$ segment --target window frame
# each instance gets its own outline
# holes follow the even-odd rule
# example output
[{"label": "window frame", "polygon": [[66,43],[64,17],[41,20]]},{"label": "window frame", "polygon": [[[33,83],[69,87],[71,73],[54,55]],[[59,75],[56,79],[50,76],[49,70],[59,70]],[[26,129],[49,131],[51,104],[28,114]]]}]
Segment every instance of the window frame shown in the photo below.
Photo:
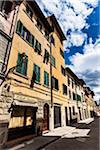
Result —
[{"label": "window frame", "polygon": [[[34,64],[33,70],[36,73],[36,79],[35,79],[35,83],[37,83],[37,82],[40,83],[40,67],[38,65]],[[35,70],[35,69],[37,69]],[[37,70],[37,71],[36,71]]]},{"label": "window frame", "polygon": [[44,72],[44,85],[49,87],[49,73],[45,71]]},{"label": "window frame", "polygon": [[[17,62],[16,72],[20,73],[22,75],[27,76],[28,62],[28,57],[29,56],[25,55],[26,58],[26,62],[24,62],[25,60],[22,60],[21,55],[21,53],[18,53]],[[21,64],[18,64],[19,63]],[[26,63],[26,64],[25,65],[25,63]]]},{"label": "window frame", "polygon": [[63,86],[63,95],[67,95],[67,87],[64,83],[62,86]]},{"label": "window frame", "polygon": [[57,78],[56,80],[56,78],[52,76],[52,89],[54,89],[58,91],[59,89],[59,82]]},{"label": "window frame", "polygon": [[56,67],[56,61],[55,57],[51,55],[51,65],[54,67]]}]

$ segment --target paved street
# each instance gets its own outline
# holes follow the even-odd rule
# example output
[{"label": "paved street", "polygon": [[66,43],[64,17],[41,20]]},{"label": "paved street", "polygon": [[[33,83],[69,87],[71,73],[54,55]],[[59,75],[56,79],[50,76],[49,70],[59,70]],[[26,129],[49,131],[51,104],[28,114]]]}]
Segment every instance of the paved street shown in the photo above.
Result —
[{"label": "paved street", "polygon": [[100,134],[99,128],[100,124],[100,117],[96,119],[95,120],[95,121],[88,125],[86,125],[82,128],[90,128],[91,130],[90,135],[89,133],[90,137],[88,138],[81,138],[69,139],[65,139],[67,138],[60,139],[52,143],[45,147],[45,150],[99,150],[100,148],[100,144],[99,140],[100,140],[99,138]]},{"label": "paved street", "polygon": [[[88,125],[82,125],[79,127],[77,128],[90,128],[91,130],[89,134],[89,137],[83,138],[75,138],[71,139],[70,137],[70,139],[66,138],[61,138],[49,144],[45,147],[39,150],[98,150],[100,149],[99,144],[99,134],[100,130],[99,132],[100,117],[98,118],[96,118],[94,122],[93,122]],[[31,143],[31,144],[25,147],[26,148],[22,148],[19,150],[37,150],[35,149],[34,148],[34,143]]]},{"label": "paved street", "polygon": [[[27,141],[21,144],[17,145],[16,146],[9,149],[10,150],[98,150],[100,149],[99,144],[99,133],[100,133],[99,129],[100,121],[100,116],[99,118],[95,118],[95,119],[92,123],[88,124],[76,124],[76,130],[75,127],[66,127],[67,131],[66,131],[66,135],[67,135],[67,133],[68,129],[70,133],[72,129],[75,129],[74,132],[80,129],[84,129],[82,131],[83,133],[86,129],[90,129],[89,135],[84,137],[68,138],[68,136],[47,136],[43,136],[37,137],[30,141]],[[60,128],[59,130],[59,134],[61,132]],[[62,131],[65,130],[63,127]],[[58,129],[56,129],[57,131],[58,133]],[[8,150],[7,148],[6,150]]]}]

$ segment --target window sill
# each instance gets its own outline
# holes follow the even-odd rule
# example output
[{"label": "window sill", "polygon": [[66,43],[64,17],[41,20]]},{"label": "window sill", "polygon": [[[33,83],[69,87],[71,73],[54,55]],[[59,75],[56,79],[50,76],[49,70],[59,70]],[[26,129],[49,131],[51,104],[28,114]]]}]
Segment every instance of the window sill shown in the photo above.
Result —
[{"label": "window sill", "polygon": [[44,84],[43,85],[43,86],[49,89],[50,89],[50,87]]},{"label": "window sill", "polygon": [[59,90],[53,88],[54,91],[58,92]]},{"label": "window sill", "polygon": [[40,85],[41,85],[41,83],[37,81],[33,82]]},{"label": "window sill", "polygon": [[19,73],[15,71],[14,70],[13,74],[17,75],[28,80],[28,77]]}]

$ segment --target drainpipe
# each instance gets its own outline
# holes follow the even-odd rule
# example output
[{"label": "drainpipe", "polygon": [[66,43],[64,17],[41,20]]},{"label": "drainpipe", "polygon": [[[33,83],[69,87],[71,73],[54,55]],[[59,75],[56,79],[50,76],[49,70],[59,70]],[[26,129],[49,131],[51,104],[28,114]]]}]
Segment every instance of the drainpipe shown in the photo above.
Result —
[{"label": "drainpipe", "polygon": [[53,90],[52,87],[53,89],[52,84],[52,59],[51,61],[52,57],[52,38],[51,40],[52,36],[51,34],[50,39],[50,81],[51,85],[50,89],[51,101],[51,109],[53,106]]},{"label": "drainpipe", "polygon": [[75,89],[76,97],[75,95],[76,100],[77,110],[77,123],[78,121],[78,105],[77,92],[77,84],[75,84]]}]

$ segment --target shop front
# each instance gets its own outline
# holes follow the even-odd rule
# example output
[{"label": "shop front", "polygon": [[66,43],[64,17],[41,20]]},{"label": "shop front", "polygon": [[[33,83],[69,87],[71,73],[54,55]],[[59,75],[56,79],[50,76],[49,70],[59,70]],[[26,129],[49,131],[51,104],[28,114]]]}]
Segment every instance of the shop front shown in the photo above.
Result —
[{"label": "shop front", "polygon": [[32,135],[36,134],[36,117],[37,107],[28,106],[24,106],[16,105],[13,108],[13,110],[11,114],[11,117],[9,125],[8,134],[8,141],[11,140],[18,138],[24,137],[25,136]]}]

